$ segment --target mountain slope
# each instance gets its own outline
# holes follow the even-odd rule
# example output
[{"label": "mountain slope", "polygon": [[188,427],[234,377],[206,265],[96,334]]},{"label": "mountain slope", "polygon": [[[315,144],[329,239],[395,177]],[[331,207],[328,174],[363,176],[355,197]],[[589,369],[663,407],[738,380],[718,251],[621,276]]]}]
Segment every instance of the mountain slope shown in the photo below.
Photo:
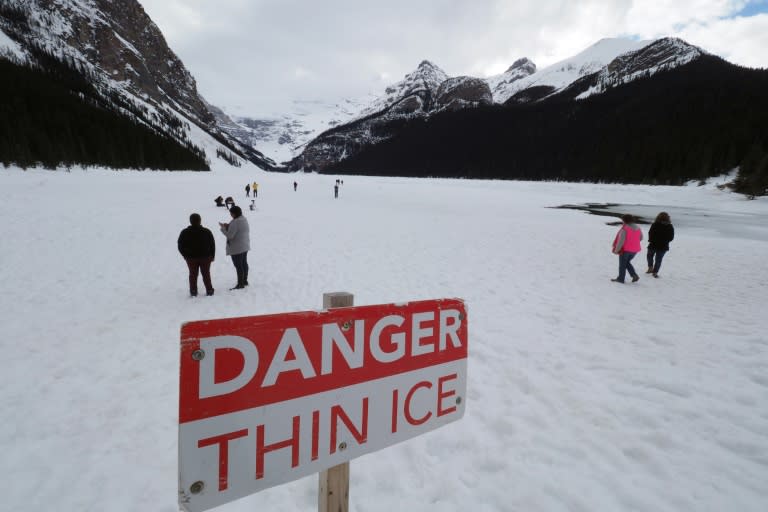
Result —
[{"label": "mountain slope", "polygon": [[[436,66],[426,61],[402,81],[387,90],[387,95],[366,111],[367,115],[321,134],[307,144],[304,152],[289,163],[290,170],[325,170],[369,148],[396,136],[401,128],[419,118],[434,117],[444,111],[498,104],[518,104],[535,103],[560,94],[568,94],[573,99],[586,97],[661,70],[684,65],[701,57],[705,52],[678,39],[666,38],[651,42],[622,39],[603,39],[573,57],[539,70],[529,59],[519,59],[503,74],[483,80],[469,77],[450,78]],[[440,98],[440,92],[453,88],[454,82],[461,91],[450,98]]]},{"label": "mountain slope", "polygon": [[0,59],[0,97],[12,100],[0,102],[0,162],[6,166],[14,164],[24,167],[39,165],[49,168],[79,164],[89,166],[104,166],[122,168],[181,170],[208,170],[209,166],[202,150],[191,143],[183,144],[125,116],[115,115],[100,102],[91,85],[80,73],[61,64],[47,66],[45,70],[35,69]]},{"label": "mountain slope", "polygon": [[6,36],[6,56],[34,67],[41,67],[40,55],[50,56],[80,71],[92,82],[100,103],[105,107],[184,145],[191,143],[203,149],[210,160],[222,151],[250,160],[264,168],[271,168],[271,162],[253,149],[238,142],[218,128],[214,117],[199,94],[194,79],[174,53],[168,47],[161,33],[136,0],[111,1],[107,0],[4,0],[0,12],[0,28]]},{"label": "mountain slope", "polygon": [[[568,86],[575,81],[601,70],[621,55],[642,48],[648,42],[640,42],[627,39],[615,38],[611,39],[607,38],[599,41],[576,55],[539,70],[533,72],[507,83],[500,82],[498,77],[488,78],[494,89],[494,101],[501,104],[522,91],[531,89],[546,90],[548,94],[552,94]],[[502,76],[509,75],[508,71]]]},{"label": "mountain slope", "polygon": [[410,119],[427,117],[437,112],[491,104],[493,100],[489,86],[485,81],[471,77],[451,77],[429,61],[422,61],[416,70],[406,75],[403,80],[386,89],[386,93],[361,113],[359,117],[343,125],[335,127],[322,133],[307,144],[303,152],[289,163],[288,170],[321,170],[327,166],[349,157],[366,147],[377,144],[391,137],[393,128]]}]

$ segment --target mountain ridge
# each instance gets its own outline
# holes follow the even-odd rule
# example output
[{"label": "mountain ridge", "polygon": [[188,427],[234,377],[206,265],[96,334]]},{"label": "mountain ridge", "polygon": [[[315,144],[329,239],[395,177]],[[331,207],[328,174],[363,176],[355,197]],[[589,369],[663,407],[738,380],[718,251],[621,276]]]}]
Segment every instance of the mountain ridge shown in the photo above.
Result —
[{"label": "mountain ridge", "polygon": [[[701,50],[678,39],[663,38],[649,42],[615,38],[601,40],[574,56],[540,69],[527,58],[520,58],[502,74],[486,79],[467,77],[449,77],[438,67],[428,61],[423,61],[415,71],[406,75],[404,79],[387,89],[387,93],[357,118],[321,133],[306,144],[303,151],[288,164],[287,169],[292,171],[303,170],[320,171],[370,146],[381,143],[396,133],[398,124],[407,122],[415,116],[429,117],[447,109],[469,108],[494,104],[516,104],[538,102],[566,90],[575,91],[574,84],[578,84],[578,93],[585,97],[590,94],[599,94],[612,87],[662,69],[683,65],[706,53]],[[438,98],[440,86],[450,80],[456,81],[460,91],[451,98]],[[620,78],[619,71],[625,73]]]}]

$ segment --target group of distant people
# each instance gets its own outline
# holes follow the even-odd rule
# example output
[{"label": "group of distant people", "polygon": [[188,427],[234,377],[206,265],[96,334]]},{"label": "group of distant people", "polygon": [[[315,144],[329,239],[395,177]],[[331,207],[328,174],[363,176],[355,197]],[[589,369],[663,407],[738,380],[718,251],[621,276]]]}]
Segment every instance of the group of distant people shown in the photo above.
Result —
[{"label": "group of distant people", "polygon": [[250,183],[245,185],[246,197],[250,197],[251,190],[253,193],[253,198],[257,198],[258,192],[258,183],[254,181],[252,185]]},{"label": "group of distant people", "polygon": [[[624,283],[628,272],[632,282],[636,282],[640,279],[631,261],[641,250],[641,243],[643,239],[642,230],[636,225],[634,217],[628,213],[621,216],[622,224],[614,239],[611,251],[619,256],[619,271],[618,276],[610,281]],[[647,253],[647,274],[652,274],[654,278],[658,278],[663,258],[669,250],[669,244],[674,238],[674,229],[668,212],[660,212],[649,229]]]},{"label": "group of distant people", "polygon": [[334,198],[338,198],[339,189],[340,185],[343,185],[343,180],[339,179],[336,179],[334,187]]},{"label": "group of distant people", "polygon": [[[210,269],[212,263],[215,259],[216,245],[212,232],[203,226],[201,216],[197,213],[192,213],[189,218],[190,225],[181,231],[177,243],[179,251],[185,260],[189,270],[189,292],[192,297],[196,297],[198,293],[198,277],[202,275],[207,297],[214,295],[215,290],[212,284]],[[226,238],[226,255],[231,257],[237,276],[237,283],[231,290],[242,289],[248,286],[248,269],[247,254],[250,249],[249,225],[247,219],[243,216],[241,208],[235,204],[235,200],[230,196],[224,198],[220,195],[213,199],[217,207],[226,207],[233,219],[227,223],[219,222],[220,230]],[[252,182],[245,185],[246,197],[253,195],[250,206],[251,211],[255,209],[254,203],[258,193],[258,182]],[[339,186],[344,184],[342,180],[336,179],[334,187],[334,197],[338,198]],[[297,191],[298,183],[293,181],[293,190]]]}]

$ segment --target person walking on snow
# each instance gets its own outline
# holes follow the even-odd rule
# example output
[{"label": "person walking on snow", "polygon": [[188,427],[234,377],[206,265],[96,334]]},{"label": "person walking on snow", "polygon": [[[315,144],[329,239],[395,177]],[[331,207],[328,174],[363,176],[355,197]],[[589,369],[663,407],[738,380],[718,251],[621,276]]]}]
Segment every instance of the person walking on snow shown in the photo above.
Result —
[{"label": "person walking on snow", "polygon": [[210,267],[215,258],[215,241],[212,232],[201,225],[201,215],[194,213],[189,216],[190,226],[182,230],[178,238],[177,245],[179,251],[185,260],[189,270],[189,284],[190,296],[195,297],[198,293],[197,285],[198,273],[201,273],[206,290],[206,295],[210,296],[214,295],[214,289],[211,282]]},{"label": "person walking on snow", "polygon": [[669,250],[669,244],[674,238],[674,228],[671,222],[670,215],[666,212],[660,212],[651,226],[649,230],[649,241],[647,249],[647,260],[648,268],[646,273],[652,273],[654,278],[658,278],[658,275],[662,261],[665,255]]},{"label": "person walking on snow", "polygon": [[614,282],[624,283],[626,272],[629,272],[633,282],[639,281],[639,277],[631,263],[631,261],[641,249],[641,242],[643,238],[642,230],[635,224],[633,216],[629,214],[625,214],[621,217],[623,224],[617,233],[613,242],[612,253],[619,255],[619,273],[617,278],[610,280]]},{"label": "person walking on snow", "polygon": [[298,190],[297,189],[297,185],[298,185],[296,181],[294,181],[293,184],[294,191]]},{"label": "person walking on snow", "polygon": [[253,197],[256,198],[257,196],[258,188],[258,184],[257,182],[253,182],[252,189],[253,193]]},{"label": "person walking on snow", "polygon": [[232,289],[242,289],[248,285],[248,272],[247,253],[250,249],[249,230],[249,225],[247,220],[242,214],[242,209],[238,206],[234,206],[229,210],[233,220],[228,223],[219,223],[221,232],[224,234],[227,240],[226,249],[226,254],[230,256],[235,267],[237,276],[237,284]]},{"label": "person walking on snow", "polygon": [[246,197],[250,197],[250,188],[251,190],[250,184],[246,184],[245,189],[246,193]]}]

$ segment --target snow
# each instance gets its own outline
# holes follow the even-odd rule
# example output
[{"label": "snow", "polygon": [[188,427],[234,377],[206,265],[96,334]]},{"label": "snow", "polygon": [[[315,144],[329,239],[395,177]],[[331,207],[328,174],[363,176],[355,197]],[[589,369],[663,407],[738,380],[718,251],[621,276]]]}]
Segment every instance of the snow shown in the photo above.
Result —
[{"label": "snow", "polygon": [[13,40],[0,29],[0,57],[5,56],[9,56],[14,59],[20,61],[26,61],[27,58],[25,53],[19,44]]},{"label": "snow", "polygon": [[[706,53],[698,47],[693,46],[678,38],[662,38],[638,50],[625,53],[615,60],[610,67],[606,66],[601,69],[596,78],[596,84],[577,96],[576,99],[582,99],[601,92],[612,83],[628,83],[644,75],[652,75],[661,70],[684,65]],[[652,60],[654,66],[642,62]]]},{"label": "snow", "polygon": [[[578,79],[589,74],[594,73],[606,66],[614,59],[620,55],[643,48],[651,41],[639,41],[623,38],[604,38],[581,52],[573,56],[541,69],[530,75],[512,82],[507,88],[493,88],[495,103],[503,103],[517,92],[531,87],[542,86],[551,86],[558,90],[564,88]],[[487,79],[494,86],[504,74]]]},{"label": "snow", "polygon": [[[768,502],[768,328],[764,305],[768,280],[768,199],[748,200],[713,186],[665,187],[361,177],[345,176],[339,199],[333,200],[334,176],[274,174],[217,164],[211,173],[86,170],[59,171],[0,169],[0,216],[4,225],[0,267],[3,370],[0,374],[0,473],[5,476],[2,510],[176,511],[179,329],[184,321],[320,309],[323,292],[350,291],[359,305],[450,297],[463,297],[469,310],[469,380],[464,419],[399,445],[353,460],[349,509],[362,512],[393,511],[718,511],[763,512]],[[191,212],[199,212],[208,228],[226,218],[226,210],[214,206],[213,197],[231,195],[246,204],[243,187],[254,180],[260,184],[256,212],[245,209],[252,231],[250,287],[243,291],[227,291],[235,280],[234,268],[224,254],[223,236],[214,229],[219,251],[212,268],[216,296],[188,298],[185,266],[174,245]],[[591,202],[624,204],[630,213],[670,212],[677,233],[657,280],[644,275],[636,284],[612,284],[618,262],[609,249],[616,227],[607,225],[608,218],[548,207]],[[315,510],[318,480],[313,475],[219,507],[222,512]],[[634,262],[643,271],[644,252]]]},{"label": "snow", "polygon": [[[319,100],[293,100],[281,111],[262,112],[258,113],[248,112],[238,107],[223,109],[230,118],[253,135],[253,147],[278,163],[287,162],[302,152],[305,144],[323,132],[336,126],[353,120],[371,100],[371,95],[359,98],[345,99],[335,102],[330,102]],[[247,126],[248,121],[260,121],[261,127],[254,129]]]}]

